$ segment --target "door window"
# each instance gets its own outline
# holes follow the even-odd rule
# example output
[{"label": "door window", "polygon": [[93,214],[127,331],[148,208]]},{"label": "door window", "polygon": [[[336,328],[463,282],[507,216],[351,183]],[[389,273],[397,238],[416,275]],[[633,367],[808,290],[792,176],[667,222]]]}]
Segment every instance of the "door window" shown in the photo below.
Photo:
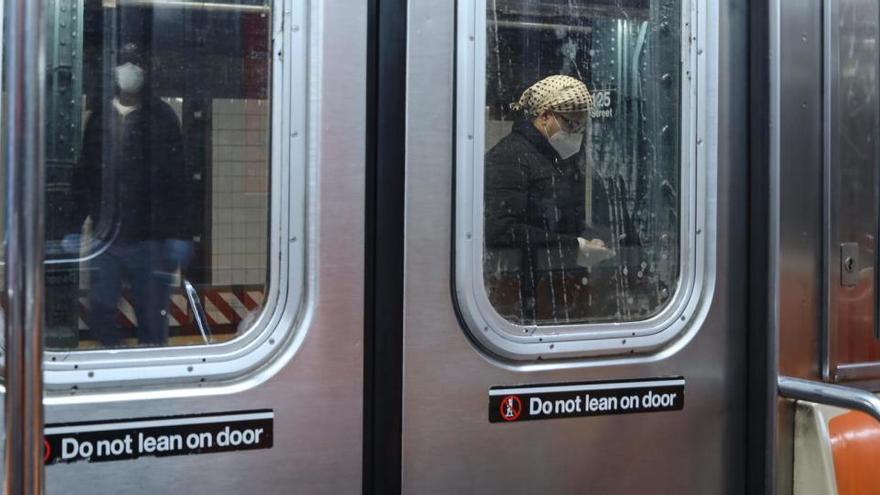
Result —
[{"label": "door window", "polygon": [[[644,335],[662,330],[659,320],[670,321],[676,300],[690,284],[689,248],[697,233],[693,209],[684,209],[696,196],[692,148],[692,79],[696,72],[688,42],[692,13],[684,11],[680,0],[571,1],[539,0],[486,0],[472,9],[462,7],[463,32],[472,33],[460,48],[460,111],[459,190],[457,262],[459,303],[482,339],[502,338],[491,347],[535,343],[559,351],[555,340]],[[632,331],[623,331],[623,324],[633,324]]]},{"label": "door window", "polygon": [[48,2],[47,96],[46,273],[46,341],[48,349],[72,350],[221,343],[243,333],[260,313],[267,290],[270,187],[271,11],[267,1],[221,2],[125,2],[54,0]]},{"label": "door window", "polygon": [[680,105],[681,43],[678,0],[633,1],[602,7],[596,2],[570,2],[551,8],[541,1],[495,0],[488,5],[486,92],[483,273],[491,304],[503,317],[518,324],[533,325],[636,321],[655,315],[671,299],[679,274]]}]

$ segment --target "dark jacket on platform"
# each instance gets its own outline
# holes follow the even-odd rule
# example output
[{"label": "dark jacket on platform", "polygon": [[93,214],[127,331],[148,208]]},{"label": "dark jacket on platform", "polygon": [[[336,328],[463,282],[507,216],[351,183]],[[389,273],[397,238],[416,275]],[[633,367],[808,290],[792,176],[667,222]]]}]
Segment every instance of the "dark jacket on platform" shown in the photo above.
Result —
[{"label": "dark jacket on platform", "polygon": [[548,318],[562,324],[567,319],[581,319],[614,314],[616,310],[615,278],[619,270],[619,257],[608,260],[589,270],[576,263],[579,248],[577,238],[599,239],[616,252],[622,246],[638,246],[639,240],[626,208],[625,191],[621,177],[605,180],[595,172],[591,172],[591,221],[588,226],[585,214],[586,188],[583,151],[564,161],[529,120],[519,120],[512,131],[487,153],[485,160],[485,237],[487,252],[485,263],[487,278],[494,273],[511,273],[517,281],[520,301],[516,310],[509,304],[507,316],[526,324],[545,323]]},{"label": "dark jacket on platform", "polygon": [[201,218],[194,214],[192,206],[197,193],[191,174],[187,172],[180,126],[177,116],[169,105],[157,98],[149,98],[145,103],[124,117],[116,110],[111,102],[104,103],[103,108],[92,114],[87,122],[75,190],[80,193],[80,205],[85,206],[87,214],[92,217],[94,231],[98,236],[114,236],[116,242],[136,242],[146,240],[191,239]]}]

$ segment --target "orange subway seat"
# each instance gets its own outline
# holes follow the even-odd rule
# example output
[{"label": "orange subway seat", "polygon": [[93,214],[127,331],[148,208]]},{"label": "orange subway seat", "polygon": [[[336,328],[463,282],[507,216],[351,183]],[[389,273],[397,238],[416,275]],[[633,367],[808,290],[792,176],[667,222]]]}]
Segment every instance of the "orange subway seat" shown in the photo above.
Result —
[{"label": "orange subway seat", "polygon": [[880,423],[870,416],[860,412],[849,412],[831,419],[828,426],[833,458],[838,495],[857,495],[880,494]]}]

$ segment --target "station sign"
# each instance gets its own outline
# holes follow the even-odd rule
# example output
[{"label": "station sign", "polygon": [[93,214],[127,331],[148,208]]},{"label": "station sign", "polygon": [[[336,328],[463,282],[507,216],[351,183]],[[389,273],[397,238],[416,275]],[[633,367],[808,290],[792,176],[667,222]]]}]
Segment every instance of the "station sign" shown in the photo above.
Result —
[{"label": "station sign", "polygon": [[593,120],[603,120],[612,119],[614,116],[614,107],[616,90],[612,89],[600,89],[592,92],[593,102],[593,106],[590,113]]},{"label": "station sign", "polygon": [[102,462],[135,459],[146,457],[165,457],[272,448],[274,416],[273,410],[257,410],[201,415],[192,415],[45,425],[44,434],[44,461],[46,465],[79,462]]},{"label": "station sign", "polygon": [[489,422],[494,423],[508,423],[537,420],[674,411],[684,409],[685,380],[681,377],[648,379],[538,385],[528,385],[509,387],[492,387],[489,391]]}]

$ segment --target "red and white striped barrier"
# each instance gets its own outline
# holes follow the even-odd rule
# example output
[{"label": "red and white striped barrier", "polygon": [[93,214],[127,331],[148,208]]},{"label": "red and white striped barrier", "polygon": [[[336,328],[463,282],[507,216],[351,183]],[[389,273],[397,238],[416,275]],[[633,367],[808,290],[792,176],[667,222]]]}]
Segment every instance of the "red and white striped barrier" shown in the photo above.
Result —
[{"label": "red and white striped barrier", "polygon": [[[200,291],[201,302],[204,308],[209,325],[221,327],[238,325],[247,315],[261,308],[264,297],[262,288],[250,286],[232,286],[230,287],[214,287]],[[185,295],[181,293],[172,293],[169,305],[168,319],[170,327],[192,327],[191,311]],[[117,320],[120,326],[124,328],[135,328],[137,323],[131,295],[125,292],[119,301]],[[88,293],[82,293],[79,299],[80,312],[79,319],[79,330],[87,330],[88,312]]]}]

